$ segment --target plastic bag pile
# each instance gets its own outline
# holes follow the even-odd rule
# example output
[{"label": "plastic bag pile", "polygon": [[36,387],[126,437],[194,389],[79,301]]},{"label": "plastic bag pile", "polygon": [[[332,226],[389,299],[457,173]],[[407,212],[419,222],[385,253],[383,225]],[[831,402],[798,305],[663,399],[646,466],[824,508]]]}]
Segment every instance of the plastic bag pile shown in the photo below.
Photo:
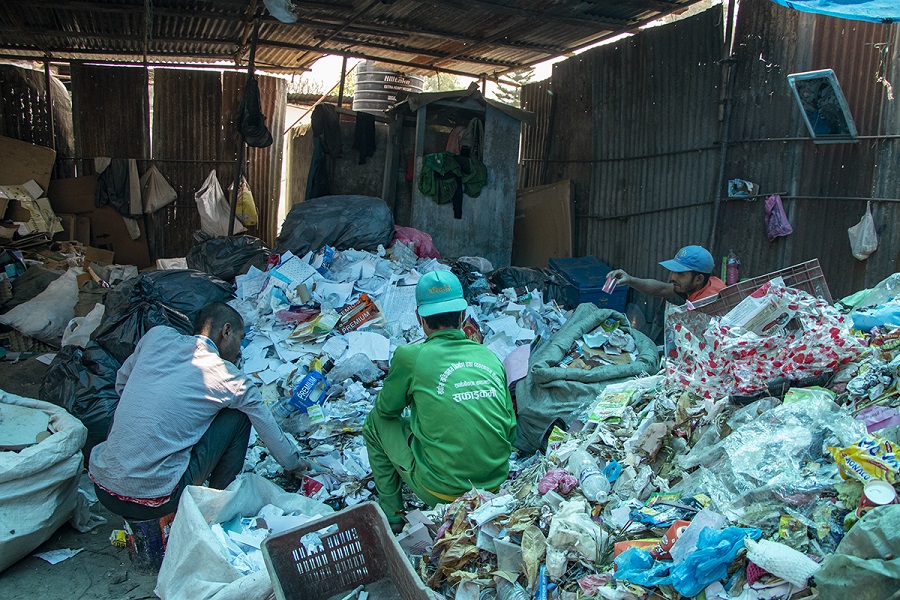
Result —
[{"label": "plastic bag pile", "polygon": [[[497,491],[473,490],[454,503],[407,514],[408,526],[398,539],[429,586],[445,598],[600,598],[621,600],[651,598],[761,599],[839,597],[850,588],[858,598],[884,598],[896,591],[897,572],[891,561],[900,545],[890,525],[900,517],[900,505],[889,503],[900,479],[895,447],[900,439],[898,329],[889,323],[865,335],[850,328],[850,320],[826,304],[774,281],[738,312],[718,319],[686,310],[680,323],[699,324],[699,341],[679,331],[671,340],[679,357],[691,352],[696,361],[722,361],[708,369],[717,380],[672,377],[673,360],[659,374],[605,386],[587,413],[551,433],[547,449],[530,456],[512,456],[509,479]],[[755,377],[741,375],[754,362],[769,367]],[[774,365],[780,355],[794,366]],[[777,378],[784,383],[776,390],[770,381]]]}]

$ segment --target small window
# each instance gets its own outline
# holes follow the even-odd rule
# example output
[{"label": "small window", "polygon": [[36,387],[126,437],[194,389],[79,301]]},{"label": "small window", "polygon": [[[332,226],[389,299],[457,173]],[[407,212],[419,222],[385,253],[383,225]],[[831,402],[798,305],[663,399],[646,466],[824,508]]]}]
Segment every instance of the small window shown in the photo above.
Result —
[{"label": "small window", "polygon": [[821,70],[787,75],[788,80],[814,143],[837,143],[858,142],[857,133],[847,101],[832,69]]}]

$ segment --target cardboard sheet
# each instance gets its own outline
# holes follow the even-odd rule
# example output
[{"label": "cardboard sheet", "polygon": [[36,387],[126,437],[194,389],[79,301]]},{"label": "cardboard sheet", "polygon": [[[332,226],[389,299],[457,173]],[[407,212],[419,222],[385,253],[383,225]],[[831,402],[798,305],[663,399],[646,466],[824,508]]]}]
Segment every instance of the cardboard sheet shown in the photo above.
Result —
[{"label": "cardboard sheet", "polygon": [[571,208],[574,189],[570,179],[553,184],[520,190],[517,195],[515,213],[512,255],[512,265],[517,266],[546,268],[549,258],[563,258],[572,256],[572,219]]}]

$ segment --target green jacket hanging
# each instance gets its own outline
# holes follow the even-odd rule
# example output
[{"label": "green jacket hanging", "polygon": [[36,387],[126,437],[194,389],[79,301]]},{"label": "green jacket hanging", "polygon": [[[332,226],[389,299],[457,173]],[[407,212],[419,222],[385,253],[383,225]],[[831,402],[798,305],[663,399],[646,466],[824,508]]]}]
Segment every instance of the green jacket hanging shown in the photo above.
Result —
[{"label": "green jacket hanging", "polygon": [[485,166],[479,159],[459,156],[448,151],[423,156],[423,164],[419,184],[419,190],[422,194],[433,197],[438,204],[443,204],[451,201],[461,185],[464,193],[471,197],[478,197],[487,182],[487,170]]}]

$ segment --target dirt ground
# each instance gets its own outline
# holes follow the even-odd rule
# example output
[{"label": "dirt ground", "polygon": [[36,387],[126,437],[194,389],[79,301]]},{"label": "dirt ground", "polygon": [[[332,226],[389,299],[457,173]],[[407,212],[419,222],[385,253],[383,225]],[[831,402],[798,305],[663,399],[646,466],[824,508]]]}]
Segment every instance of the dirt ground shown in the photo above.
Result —
[{"label": "dirt ground", "polygon": [[[155,598],[153,591],[157,577],[133,573],[126,549],[112,546],[109,540],[111,531],[122,528],[122,519],[110,513],[98,502],[91,510],[109,521],[88,533],[80,533],[66,523],[43,544],[29,555],[0,574],[0,599],[9,600],[70,600],[135,599]],[[0,390],[35,399],[47,367],[32,356],[18,362],[0,361]],[[72,549],[85,548],[78,555],[53,565],[31,555],[38,552],[67,548]]]}]

